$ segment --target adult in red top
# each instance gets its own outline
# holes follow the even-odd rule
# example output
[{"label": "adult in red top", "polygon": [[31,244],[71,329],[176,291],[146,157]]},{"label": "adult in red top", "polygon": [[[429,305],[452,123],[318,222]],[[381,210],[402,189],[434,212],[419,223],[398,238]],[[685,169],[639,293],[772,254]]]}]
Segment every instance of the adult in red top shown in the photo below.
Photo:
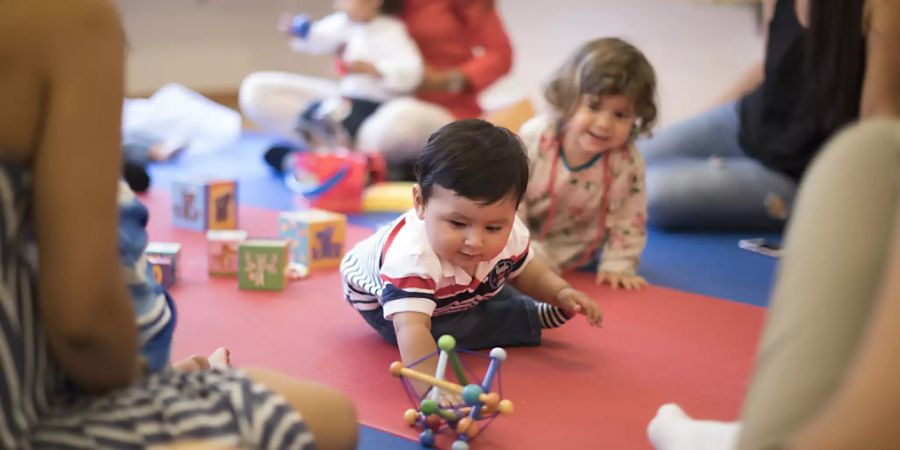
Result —
[{"label": "adult in red top", "polygon": [[[413,161],[430,134],[454,119],[476,117],[482,114],[478,101],[478,94],[508,72],[512,63],[512,48],[493,0],[406,0],[401,17],[420,49],[426,66],[422,84],[416,92],[416,98],[399,98],[383,104],[360,128],[356,144],[359,149],[381,151],[390,164]],[[313,99],[337,95],[337,89],[332,81],[284,72],[260,72],[249,75],[243,82],[240,93],[241,111],[262,130],[278,134],[287,139],[296,139],[293,129],[297,118],[304,105]]]},{"label": "adult in red top", "polygon": [[[491,0],[406,0],[402,18],[407,25],[408,31],[419,46],[427,67],[423,83],[416,95],[420,99],[443,106],[456,118],[478,117],[482,112],[477,100],[477,95],[510,70],[512,59],[512,48],[502,23]],[[461,85],[454,86],[454,82],[462,81]]]}]

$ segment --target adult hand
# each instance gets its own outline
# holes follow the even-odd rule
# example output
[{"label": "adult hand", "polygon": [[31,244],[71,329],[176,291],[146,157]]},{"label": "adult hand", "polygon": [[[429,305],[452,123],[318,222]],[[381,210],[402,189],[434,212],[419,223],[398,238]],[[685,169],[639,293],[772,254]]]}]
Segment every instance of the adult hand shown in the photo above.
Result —
[{"label": "adult hand", "polygon": [[423,79],[418,89],[425,91],[441,91],[458,93],[465,89],[468,83],[463,73],[456,69],[444,70],[435,68],[430,66],[426,66],[423,75]]}]

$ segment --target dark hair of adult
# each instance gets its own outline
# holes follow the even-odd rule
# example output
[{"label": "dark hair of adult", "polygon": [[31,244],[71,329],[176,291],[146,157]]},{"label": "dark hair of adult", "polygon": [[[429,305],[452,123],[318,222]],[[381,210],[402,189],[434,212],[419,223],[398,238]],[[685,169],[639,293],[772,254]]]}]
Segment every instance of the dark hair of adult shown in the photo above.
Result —
[{"label": "dark hair of adult", "polygon": [[866,45],[863,31],[864,11],[864,0],[809,0],[809,27],[807,31],[807,70],[812,82],[812,94],[811,98],[820,126],[827,130],[833,130],[858,118],[861,94],[866,61]]}]

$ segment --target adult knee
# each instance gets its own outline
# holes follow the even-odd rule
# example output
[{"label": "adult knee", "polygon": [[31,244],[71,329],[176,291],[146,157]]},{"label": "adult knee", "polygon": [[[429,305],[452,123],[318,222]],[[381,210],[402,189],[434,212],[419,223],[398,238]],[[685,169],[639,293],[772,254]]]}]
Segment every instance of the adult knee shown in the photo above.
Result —
[{"label": "adult knee", "polygon": [[349,398],[343,393],[331,387],[307,381],[297,381],[286,389],[284,395],[288,401],[301,415],[315,440],[318,449],[348,450],[356,448],[358,439],[358,425],[355,407]]},{"label": "adult knee", "polygon": [[402,98],[385,103],[369,118],[362,124],[357,139],[357,147],[364,150],[380,152],[389,163],[401,163],[415,160],[431,134],[444,125],[452,121],[453,117],[442,107],[410,98]]},{"label": "adult knee", "polygon": [[[813,178],[812,173],[817,172],[832,172],[864,174],[869,173],[873,170],[896,170],[896,164],[884,164],[895,160],[900,150],[900,120],[890,118],[868,120],[847,128],[827,144],[813,164],[809,171],[811,176],[806,178]],[[818,174],[817,179],[831,179],[831,176]],[[888,181],[891,180],[869,179],[869,182]]]},{"label": "adult knee", "polygon": [[323,400],[315,409],[306,407],[303,411],[307,412],[307,417],[313,414],[322,418],[316,422],[312,422],[307,419],[307,423],[316,440],[317,448],[323,449],[346,450],[356,449],[358,442],[358,422],[355,407],[349,397],[335,389],[327,387],[320,387]]},{"label": "adult knee", "polygon": [[302,417],[306,426],[313,435],[317,448],[325,450],[348,450],[356,448],[358,437],[358,426],[355,408],[352,402],[345,394],[331,387],[315,382],[297,379],[270,369],[260,368],[248,368],[244,370],[255,381],[260,383],[282,396]]},{"label": "adult knee", "polygon": [[238,102],[240,110],[243,114],[251,119],[260,114],[261,105],[264,104],[264,98],[268,90],[267,87],[269,86],[272,72],[256,72],[245,77],[242,81],[239,89]]}]

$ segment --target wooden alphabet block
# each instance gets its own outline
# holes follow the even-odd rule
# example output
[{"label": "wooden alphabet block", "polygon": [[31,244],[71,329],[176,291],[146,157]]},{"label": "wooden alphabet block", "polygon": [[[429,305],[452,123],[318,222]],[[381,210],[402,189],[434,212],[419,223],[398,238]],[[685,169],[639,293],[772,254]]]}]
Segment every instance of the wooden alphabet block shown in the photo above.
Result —
[{"label": "wooden alphabet block", "polygon": [[335,268],[339,266],[344,253],[346,230],[346,215],[322,210],[312,209],[302,211],[282,212],[279,216],[279,236],[290,241],[292,260],[305,266],[310,269]]},{"label": "wooden alphabet block", "polygon": [[247,232],[242,230],[209,230],[207,233],[208,251],[208,270],[210,275],[219,276],[236,276],[238,273],[238,255],[240,244],[247,239]]},{"label": "wooden alphabet block", "polygon": [[154,280],[165,289],[171,288],[176,283],[176,275],[174,263],[174,259],[166,256],[147,256],[147,262],[152,269]]},{"label": "wooden alphabet block", "polygon": [[172,221],[175,226],[202,231],[210,229],[237,229],[237,185],[235,180],[215,180],[193,179],[173,182],[172,187],[172,198],[173,208]]},{"label": "wooden alphabet block", "polygon": [[238,276],[240,290],[268,290],[279,291],[284,289],[287,283],[287,276],[286,271],[289,258],[287,240],[250,239],[243,242],[239,245]]},{"label": "wooden alphabet block", "polygon": [[173,271],[177,271],[177,264],[181,249],[181,244],[169,242],[149,242],[144,252],[148,259],[152,257],[163,258],[168,258]]}]

